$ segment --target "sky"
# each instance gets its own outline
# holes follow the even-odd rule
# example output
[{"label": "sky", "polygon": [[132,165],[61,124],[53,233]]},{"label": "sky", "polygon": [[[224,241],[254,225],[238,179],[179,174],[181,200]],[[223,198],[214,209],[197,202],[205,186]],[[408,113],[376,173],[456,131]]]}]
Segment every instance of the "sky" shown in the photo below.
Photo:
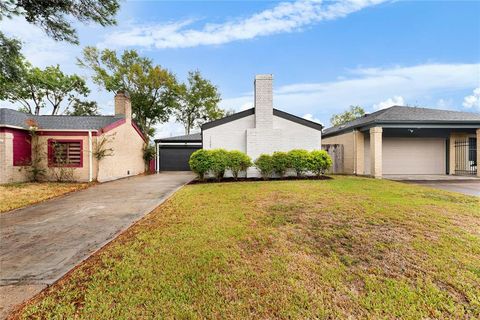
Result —
[{"label": "sky", "polygon": [[[90,81],[90,73],[75,64],[84,46],[91,45],[120,51],[133,48],[175,74],[183,82],[189,70],[197,70],[217,86],[222,98],[221,107],[238,111],[253,107],[253,82],[255,74],[271,73],[274,77],[274,107],[328,126],[332,115],[343,111],[351,105],[361,105],[368,113],[394,105],[404,105],[473,112],[480,112],[480,1],[384,1],[380,0],[318,1],[295,0],[291,1],[122,1],[116,26],[103,28],[95,25],[75,24],[80,36],[80,47],[51,40],[36,27],[19,18],[0,21],[0,30],[23,41],[23,53],[34,65],[42,67],[59,64],[65,72],[80,74],[86,78],[92,91],[90,98],[99,102],[102,114],[113,114],[113,94],[104,91]],[[183,134],[183,127],[173,121],[157,126],[156,138]],[[0,102],[2,106],[12,106],[5,102]]]}]

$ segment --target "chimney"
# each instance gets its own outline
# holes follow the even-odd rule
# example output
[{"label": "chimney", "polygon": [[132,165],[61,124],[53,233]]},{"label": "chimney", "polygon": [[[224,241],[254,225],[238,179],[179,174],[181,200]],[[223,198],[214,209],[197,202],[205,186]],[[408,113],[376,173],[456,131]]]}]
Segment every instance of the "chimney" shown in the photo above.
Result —
[{"label": "chimney", "polygon": [[132,111],[130,99],[128,93],[127,93],[123,91],[118,91],[114,98],[115,112],[115,116],[124,116],[126,120],[131,120],[132,116]]},{"label": "chimney", "polygon": [[269,129],[273,128],[273,74],[264,74],[260,75],[256,75],[254,83],[254,89],[255,125],[256,128]]}]

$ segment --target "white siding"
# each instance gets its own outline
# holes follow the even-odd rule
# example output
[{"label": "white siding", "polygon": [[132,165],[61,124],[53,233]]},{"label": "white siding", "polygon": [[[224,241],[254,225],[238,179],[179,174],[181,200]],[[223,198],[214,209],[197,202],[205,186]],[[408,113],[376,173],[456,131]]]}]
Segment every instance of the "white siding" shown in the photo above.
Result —
[{"label": "white siding", "polygon": [[446,174],[446,150],[445,139],[437,138],[383,138],[383,174]]}]

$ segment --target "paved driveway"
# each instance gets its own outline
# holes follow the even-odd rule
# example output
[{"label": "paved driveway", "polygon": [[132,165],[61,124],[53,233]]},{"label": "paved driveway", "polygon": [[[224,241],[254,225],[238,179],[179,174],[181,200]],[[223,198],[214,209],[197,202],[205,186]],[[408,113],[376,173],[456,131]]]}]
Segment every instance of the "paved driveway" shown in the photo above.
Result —
[{"label": "paved driveway", "polygon": [[4,318],[10,308],[35,294],[60,278],[71,269],[115,237],[129,226],[159,205],[181,186],[193,179],[193,174],[189,172],[173,172],[154,175],[133,177],[99,185],[33,206],[0,215],[0,318]]},{"label": "paved driveway", "polygon": [[422,181],[410,182],[415,183],[434,188],[461,193],[467,195],[480,196],[480,181],[475,181],[470,180],[466,181]]}]

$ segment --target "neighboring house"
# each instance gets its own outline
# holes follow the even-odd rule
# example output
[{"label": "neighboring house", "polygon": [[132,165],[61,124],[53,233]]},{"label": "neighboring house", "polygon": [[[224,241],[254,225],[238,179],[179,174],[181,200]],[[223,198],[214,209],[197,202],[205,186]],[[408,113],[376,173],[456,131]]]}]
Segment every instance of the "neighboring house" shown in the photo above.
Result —
[{"label": "neighboring house", "polygon": [[[62,167],[67,168],[72,172],[75,181],[106,181],[137,174],[144,172],[145,166],[143,159],[143,148],[145,140],[140,130],[132,120],[132,113],[130,99],[124,93],[120,92],[115,97],[115,116],[51,116],[45,115],[37,116],[10,109],[0,108],[0,183],[5,183],[25,181],[29,179],[29,165],[36,153],[41,156],[41,166],[45,171],[45,180],[53,180],[55,171]],[[95,159],[94,153],[97,145],[104,139],[108,140],[104,148],[112,149],[113,154],[99,161]],[[29,129],[33,122],[37,124],[39,152],[32,152],[32,143]]]},{"label": "neighboring house", "polygon": [[[321,149],[321,135],[322,125],[273,108],[273,75],[256,75],[254,85],[254,108],[239,112],[221,119],[205,123],[201,128],[201,134],[190,135],[156,140],[159,152],[158,163],[157,167],[159,171],[166,170],[177,170],[188,169],[188,157],[193,151],[201,146],[205,149],[211,149],[222,148],[228,150],[238,150],[244,152],[254,160],[262,153],[271,154],[276,151],[289,151],[293,149],[304,149],[308,150]],[[248,176],[258,176],[257,169],[251,168],[248,172]]]},{"label": "neighboring house", "polygon": [[343,125],[324,129],[322,142],[323,146],[335,144],[343,145],[344,173],[348,174],[369,175],[380,178],[384,175],[480,175],[480,171],[477,166],[480,160],[480,114],[463,112],[400,106],[394,106],[364,116]]}]

